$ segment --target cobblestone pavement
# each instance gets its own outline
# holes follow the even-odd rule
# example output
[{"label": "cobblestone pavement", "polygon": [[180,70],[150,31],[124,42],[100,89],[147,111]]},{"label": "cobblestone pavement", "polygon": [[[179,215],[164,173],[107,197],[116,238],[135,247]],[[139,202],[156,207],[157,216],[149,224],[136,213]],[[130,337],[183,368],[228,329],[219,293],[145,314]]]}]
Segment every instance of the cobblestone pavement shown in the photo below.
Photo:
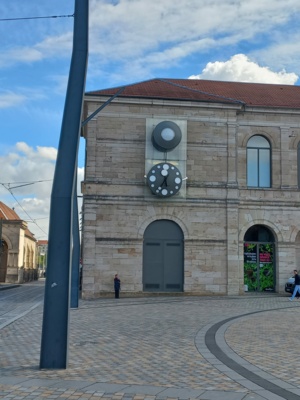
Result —
[{"label": "cobblestone pavement", "polygon": [[[300,390],[297,321],[300,315],[300,301],[289,302],[288,297],[271,294],[265,295],[247,295],[240,297],[154,297],[110,299],[101,299],[90,301],[80,301],[80,308],[70,310],[69,364],[67,370],[39,370],[42,312],[42,306],[37,296],[36,306],[30,306],[30,311],[26,314],[19,308],[20,317],[0,325],[0,399],[118,399],[131,400],[182,399],[223,400],[300,399]],[[3,306],[8,300],[2,299],[0,290],[0,302]],[[22,286],[13,291],[23,290]],[[39,281],[35,286],[40,289]]]}]

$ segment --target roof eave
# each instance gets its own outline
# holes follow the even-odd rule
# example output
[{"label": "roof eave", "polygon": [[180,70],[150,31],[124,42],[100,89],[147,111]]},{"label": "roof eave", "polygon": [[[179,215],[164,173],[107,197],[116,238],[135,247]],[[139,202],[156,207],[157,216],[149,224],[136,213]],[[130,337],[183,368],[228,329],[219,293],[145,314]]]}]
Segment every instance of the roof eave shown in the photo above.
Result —
[{"label": "roof eave", "polygon": [[[225,105],[231,108],[240,109],[244,105],[239,102],[220,101],[210,100],[191,99],[183,98],[158,97],[152,96],[128,96],[122,95],[115,98],[111,103],[119,103],[123,102],[151,104],[151,105],[160,104],[172,103],[172,105],[183,105],[177,103],[189,103],[194,105],[203,104],[208,104],[211,108],[213,104],[217,109],[220,105],[224,106]],[[113,96],[113,93],[112,95],[85,93],[85,101],[101,101],[105,102],[109,98]]]}]

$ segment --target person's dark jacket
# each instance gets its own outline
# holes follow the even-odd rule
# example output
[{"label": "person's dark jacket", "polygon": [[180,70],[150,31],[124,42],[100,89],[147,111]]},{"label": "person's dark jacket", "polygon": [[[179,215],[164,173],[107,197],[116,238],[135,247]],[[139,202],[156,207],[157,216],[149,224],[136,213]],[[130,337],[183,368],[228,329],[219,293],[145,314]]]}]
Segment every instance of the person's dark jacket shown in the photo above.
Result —
[{"label": "person's dark jacket", "polygon": [[121,283],[119,278],[114,278],[114,290],[120,290],[120,285]]},{"label": "person's dark jacket", "polygon": [[300,285],[300,276],[297,274],[296,273],[294,277],[295,279],[295,285]]}]

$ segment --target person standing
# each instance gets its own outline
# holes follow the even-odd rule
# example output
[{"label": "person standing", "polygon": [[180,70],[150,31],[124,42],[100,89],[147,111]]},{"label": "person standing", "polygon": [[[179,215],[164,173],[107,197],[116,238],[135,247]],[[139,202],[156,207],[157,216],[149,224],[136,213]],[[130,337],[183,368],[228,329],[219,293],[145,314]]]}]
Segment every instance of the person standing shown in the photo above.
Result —
[{"label": "person standing", "polygon": [[294,270],[295,285],[294,290],[292,295],[293,296],[288,299],[291,301],[293,301],[294,297],[295,299],[295,297],[297,293],[297,298],[300,294],[300,277],[297,272],[297,270]]},{"label": "person standing", "polygon": [[118,274],[115,274],[114,281],[114,282],[115,298],[119,298],[119,295],[121,283],[120,279],[118,278]]}]

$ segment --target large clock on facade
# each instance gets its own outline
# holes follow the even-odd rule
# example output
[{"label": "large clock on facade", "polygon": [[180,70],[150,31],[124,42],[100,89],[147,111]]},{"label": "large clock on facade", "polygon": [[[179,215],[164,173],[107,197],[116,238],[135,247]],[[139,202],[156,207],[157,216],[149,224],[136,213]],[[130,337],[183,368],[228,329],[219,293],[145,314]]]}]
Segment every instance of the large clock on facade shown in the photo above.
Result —
[{"label": "large clock on facade", "polygon": [[163,162],[155,165],[151,168],[147,175],[147,183],[153,194],[162,197],[169,197],[174,195],[178,193],[181,187],[182,183],[182,176],[178,168],[172,164],[167,162]]}]

